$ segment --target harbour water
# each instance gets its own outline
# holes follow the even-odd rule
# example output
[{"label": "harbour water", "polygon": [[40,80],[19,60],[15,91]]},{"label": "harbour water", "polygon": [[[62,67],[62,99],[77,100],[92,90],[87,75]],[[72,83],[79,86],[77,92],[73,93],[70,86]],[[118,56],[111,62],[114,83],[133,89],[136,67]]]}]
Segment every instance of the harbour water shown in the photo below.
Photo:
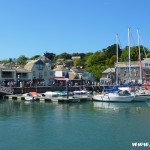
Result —
[{"label": "harbour water", "polygon": [[0,100],[0,150],[127,150],[146,149],[150,147],[133,147],[131,143],[140,142],[150,143],[150,102],[144,103],[105,103],[97,102],[75,103],[69,104],[47,103],[33,102],[35,103],[25,103],[24,101],[18,102],[20,101]]}]

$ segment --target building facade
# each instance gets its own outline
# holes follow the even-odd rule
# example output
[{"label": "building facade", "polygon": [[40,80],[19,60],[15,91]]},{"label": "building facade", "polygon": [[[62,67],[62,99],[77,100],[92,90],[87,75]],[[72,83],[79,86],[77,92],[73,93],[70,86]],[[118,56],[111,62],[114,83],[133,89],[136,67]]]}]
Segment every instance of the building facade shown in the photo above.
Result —
[{"label": "building facade", "polygon": [[50,78],[53,78],[53,73],[52,75],[50,71],[51,67],[49,66],[47,66],[49,65],[45,63],[41,60],[32,60],[28,62],[24,67],[24,68],[32,73],[32,81],[39,85],[48,85],[50,84],[52,79]]},{"label": "building facade", "polygon": [[32,73],[29,71],[23,68],[14,66],[4,65],[0,65],[0,82],[6,82],[6,83],[11,81],[15,82],[22,81],[27,81],[31,80],[32,76]]},{"label": "building facade", "polygon": [[118,64],[116,66],[116,75],[118,71],[118,82],[120,83],[124,83],[135,82],[139,83],[141,82],[140,75],[140,62],[138,61],[132,61],[129,65],[129,62],[118,62]]}]

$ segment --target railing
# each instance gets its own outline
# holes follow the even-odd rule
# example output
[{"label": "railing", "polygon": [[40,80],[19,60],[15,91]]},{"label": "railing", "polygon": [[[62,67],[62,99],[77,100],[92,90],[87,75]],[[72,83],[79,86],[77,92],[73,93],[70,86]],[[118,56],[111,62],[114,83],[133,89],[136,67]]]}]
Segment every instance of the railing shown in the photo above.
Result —
[{"label": "railing", "polygon": [[11,87],[0,86],[0,93],[11,94],[13,94],[13,91]]}]

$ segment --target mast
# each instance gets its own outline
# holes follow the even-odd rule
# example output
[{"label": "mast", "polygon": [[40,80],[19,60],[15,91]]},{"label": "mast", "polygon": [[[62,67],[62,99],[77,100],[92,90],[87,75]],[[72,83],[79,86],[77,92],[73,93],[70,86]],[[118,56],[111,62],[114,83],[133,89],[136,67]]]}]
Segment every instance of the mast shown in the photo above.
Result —
[{"label": "mast", "polygon": [[118,85],[118,33],[116,36],[116,57],[117,55],[116,64],[116,85]]},{"label": "mast", "polygon": [[128,42],[129,54],[128,58],[129,56],[129,80],[131,83],[131,64],[130,51],[130,28],[128,28]]},{"label": "mast", "polygon": [[138,39],[138,50],[139,54],[138,57],[139,55],[140,67],[140,83],[142,83],[142,69],[141,62],[141,58],[140,45],[140,40],[139,31],[137,29]]}]

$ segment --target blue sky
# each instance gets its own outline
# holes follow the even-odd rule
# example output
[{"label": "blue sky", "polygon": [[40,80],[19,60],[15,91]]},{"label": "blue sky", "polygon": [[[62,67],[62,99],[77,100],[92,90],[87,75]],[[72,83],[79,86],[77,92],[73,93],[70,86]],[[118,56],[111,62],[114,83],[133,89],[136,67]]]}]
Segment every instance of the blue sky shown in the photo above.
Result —
[{"label": "blue sky", "polygon": [[[122,49],[126,46],[128,42],[128,38],[127,33],[129,27],[131,28],[131,32],[134,38],[135,44],[137,43],[137,30],[138,28],[141,36],[142,43],[145,47],[150,48],[150,25],[149,12],[150,0],[0,0],[0,60],[5,59],[13,58],[17,58],[22,55],[29,57],[36,55],[43,55],[46,51],[51,53],[60,54],[64,52],[70,53],[79,52],[85,53],[90,52],[95,52],[104,48],[108,47],[116,42],[116,34],[118,34],[120,39]],[[133,41],[131,41],[131,46],[134,45]]]}]

